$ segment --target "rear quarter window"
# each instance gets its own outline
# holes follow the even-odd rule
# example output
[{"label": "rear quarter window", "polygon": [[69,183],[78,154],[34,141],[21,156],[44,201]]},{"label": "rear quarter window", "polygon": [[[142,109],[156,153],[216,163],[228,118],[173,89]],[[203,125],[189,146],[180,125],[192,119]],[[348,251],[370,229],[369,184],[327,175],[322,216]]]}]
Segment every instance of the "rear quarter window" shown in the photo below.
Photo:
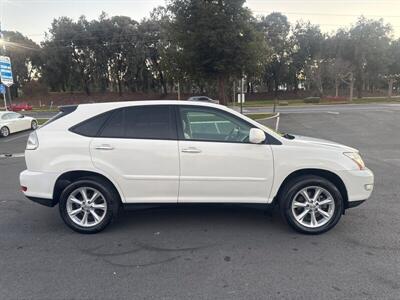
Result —
[{"label": "rear quarter window", "polygon": [[104,124],[110,117],[112,113],[113,112],[107,112],[102,114],[101,114],[91,118],[76,125],[70,128],[70,131],[75,133],[81,135],[89,137],[96,137],[102,128]]}]

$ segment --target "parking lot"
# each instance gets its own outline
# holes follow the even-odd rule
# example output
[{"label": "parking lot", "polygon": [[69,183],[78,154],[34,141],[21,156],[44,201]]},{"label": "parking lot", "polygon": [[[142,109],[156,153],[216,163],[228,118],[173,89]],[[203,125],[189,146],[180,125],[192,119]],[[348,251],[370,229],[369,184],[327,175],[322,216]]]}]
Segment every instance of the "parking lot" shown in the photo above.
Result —
[{"label": "parking lot", "polygon": [[[276,211],[234,206],[188,206],[177,208],[160,208],[123,212],[117,221],[105,231],[96,235],[80,235],[67,228],[59,216],[57,207],[51,209],[31,202],[23,197],[19,190],[18,174],[25,168],[24,158],[0,158],[0,299],[53,299],[58,298],[103,299],[147,299],[152,298],[175,299],[265,299],[269,298],[314,299],[400,299],[400,110],[387,109],[371,110],[282,114],[280,124],[281,131],[334,140],[360,149],[367,165],[375,173],[376,187],[370,200],[358,207],[347,211],[337,226],[330,232],[317,236],[302,235],[294,232],[283,222]],[[28,132],[23,132],[0,140],[0,153],[23,153]]]}]

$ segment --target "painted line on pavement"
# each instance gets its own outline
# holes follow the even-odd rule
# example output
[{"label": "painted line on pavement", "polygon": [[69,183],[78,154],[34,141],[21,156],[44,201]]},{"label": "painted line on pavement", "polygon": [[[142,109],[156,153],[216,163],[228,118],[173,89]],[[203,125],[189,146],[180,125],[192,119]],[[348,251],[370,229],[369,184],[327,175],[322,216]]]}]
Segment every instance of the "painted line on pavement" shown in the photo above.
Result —
[{"label": "painted line on pavement", "polygon": [[20,135],[13,137],[3,140],[0,140],[0,142],[6,143],[12,141],[16,140],[20,138],[29,136],[30,132],[22,135]]},{"label": "painted line on pavement", "polygon": [[0,154],[0,159],[11,158],[20,158],[25,156],[24,153],[2,153],[4,154]]}]

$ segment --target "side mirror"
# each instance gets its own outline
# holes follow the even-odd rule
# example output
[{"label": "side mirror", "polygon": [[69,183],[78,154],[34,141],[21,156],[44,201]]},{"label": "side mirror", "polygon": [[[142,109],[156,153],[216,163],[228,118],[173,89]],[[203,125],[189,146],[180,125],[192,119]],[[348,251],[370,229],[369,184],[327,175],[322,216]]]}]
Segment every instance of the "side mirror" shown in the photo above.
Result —
[{"label": "side mirror", "polygon": [[258,128],[251,128],[250,131],[249,135],[249,139],[250,143],[257,144],[259,144],[265,141],[266,139],[266,137],[264,131]]}]

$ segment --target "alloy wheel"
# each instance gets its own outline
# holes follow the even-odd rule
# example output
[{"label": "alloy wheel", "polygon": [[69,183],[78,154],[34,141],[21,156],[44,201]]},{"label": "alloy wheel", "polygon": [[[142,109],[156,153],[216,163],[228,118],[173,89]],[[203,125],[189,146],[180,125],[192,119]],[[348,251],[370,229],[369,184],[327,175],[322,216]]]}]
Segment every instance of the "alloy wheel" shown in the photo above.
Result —
[{"label": "alloy wheel", "polygon": [[1,135],[1,136],[6,137],[9,135],[9,129],[6,127],[2,127],[0,131]]},{"label": "alloy wheel", "polygon": [[98,225],[104,218],[106,214],[107,210],[107,203],[103,194],[96,189],[91,187],[80,187],[72,192],[67,199],[66,206],[68,215],[71,220],[76,224],[83,227],[90,227]]},{"label": "alloy wheel", "polygon": [[38,125],[36,121],[32,121],[31,125],[31,129],[33,130],[37,129]]},{"label": "alloy wheel", "polygon": [[335,202],[330,192],[323,188],[318,186],[310,186],[302,189],[295,195],[291,203],[291,209],[294,217],[297,222],[303,226],[309,228],[316,228],[320,227],[324,225],[330,221],[334,215],[335,211]]}]

